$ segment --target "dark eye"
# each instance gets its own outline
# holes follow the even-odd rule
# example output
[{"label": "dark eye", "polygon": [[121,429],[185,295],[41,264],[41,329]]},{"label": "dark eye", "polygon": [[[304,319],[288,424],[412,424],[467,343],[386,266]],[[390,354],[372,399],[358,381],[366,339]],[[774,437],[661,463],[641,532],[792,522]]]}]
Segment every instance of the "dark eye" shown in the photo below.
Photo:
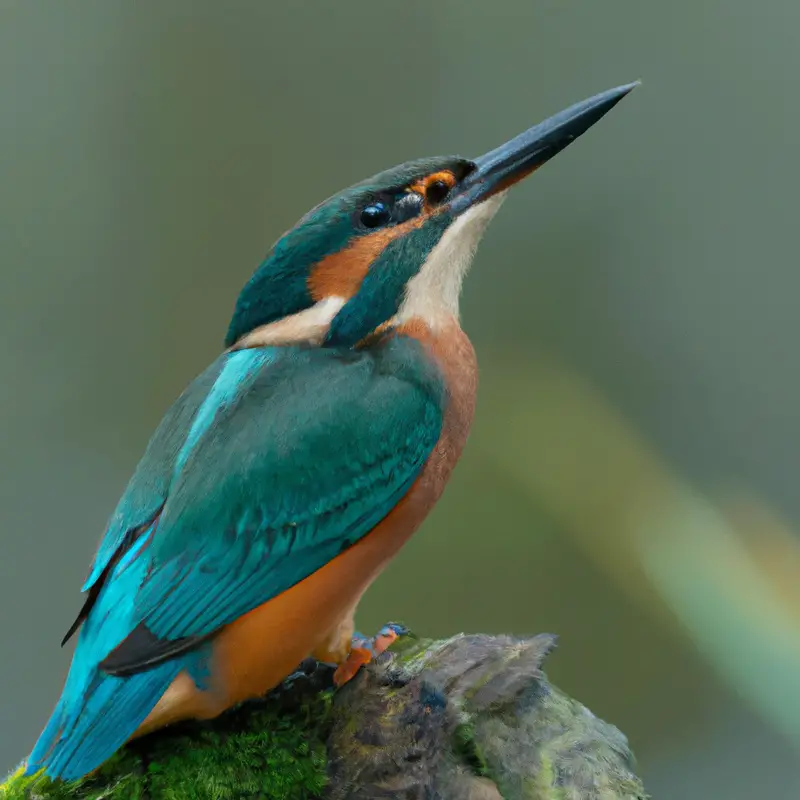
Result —
[{"label": "dark eye", "polygon": [[445,181],[437,180],[430,183],[426,189],[426,198],[429,204],[436,205],[442,202],[447,196],[450,190],[450,186]]},{"label": "dark eye", "polygon": [[383,202],[376,202],[362,209],[360,219],[362,224],[368,228],[375,228],[385,224],[390,220],[390,211]]}]

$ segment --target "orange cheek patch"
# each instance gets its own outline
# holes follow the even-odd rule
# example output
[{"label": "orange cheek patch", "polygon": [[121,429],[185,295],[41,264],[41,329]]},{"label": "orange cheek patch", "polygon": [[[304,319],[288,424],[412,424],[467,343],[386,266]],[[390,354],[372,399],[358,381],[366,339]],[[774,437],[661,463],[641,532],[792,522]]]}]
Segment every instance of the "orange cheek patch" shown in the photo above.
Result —
[{"label": "orange cheek patch", "polygon": [[417,217],[399,225],[383,229],[370,234],[354,238],[349,245],[342,250],[325,257],[312,269],[307,282],[309,291],[315,302],[331,296],[337,296],[349,299],[358,292],[371,264],[375,261],[389,243],[405,234],[410,230],[419,226],[424,222],[424,217]]}]

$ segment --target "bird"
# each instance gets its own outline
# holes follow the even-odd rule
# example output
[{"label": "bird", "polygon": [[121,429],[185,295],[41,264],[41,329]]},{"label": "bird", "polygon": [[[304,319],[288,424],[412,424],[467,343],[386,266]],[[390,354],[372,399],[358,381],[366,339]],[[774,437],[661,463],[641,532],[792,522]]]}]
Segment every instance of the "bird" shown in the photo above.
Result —
[{"label": "bird", "polygon": [[308,657],[336,666],[334,684],[342,686],[404,631],[398,624],[386,625],[374,638],[355,633],[353,619],[360,597],[436,505],[466,442],[476,403],[477,366],[474,348],[459,322],[459,299],[463,281],[483,233],[511,187],[579,138],[639,83],[617,87],[568,108],[476,159],[448,156],[411,160],[349,187],[313,208],[277,241],[238,295],[221,355],[185,389],[160,422],[108,522],[82,590],[86,601],[64,640],[79,635],[60,699],[26,762],[26,773],[67,780],[87,776],[129,741],[182,720],[209,719],[280,684]]}]

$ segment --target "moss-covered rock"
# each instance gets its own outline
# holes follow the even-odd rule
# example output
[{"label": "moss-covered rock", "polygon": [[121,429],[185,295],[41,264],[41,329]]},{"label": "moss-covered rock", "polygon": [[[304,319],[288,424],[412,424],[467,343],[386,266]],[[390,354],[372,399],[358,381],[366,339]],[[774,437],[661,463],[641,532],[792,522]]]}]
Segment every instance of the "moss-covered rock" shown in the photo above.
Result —
[{"label": "moss-covered rock", "polygon": [[330,669],[313,663],[262,700],[246,704],[210,722],[186,724],[151,735],[125,748],[89,777],[72,783],[52,782],[41,776],[23,777],[20,769],[0,787],[1,800],[135,800],[224,800],[228,798],[263,798],[267,800],[376,800],[380,798],[479,800],[640,800],[646,798],[624,736],[551,686],[541,671],[542,661],[554,644],[554,638],[546,635],[525,639],[477,635],[435,642],[403,637],[378,664],[371,665],[334,696],[330,688]]}]

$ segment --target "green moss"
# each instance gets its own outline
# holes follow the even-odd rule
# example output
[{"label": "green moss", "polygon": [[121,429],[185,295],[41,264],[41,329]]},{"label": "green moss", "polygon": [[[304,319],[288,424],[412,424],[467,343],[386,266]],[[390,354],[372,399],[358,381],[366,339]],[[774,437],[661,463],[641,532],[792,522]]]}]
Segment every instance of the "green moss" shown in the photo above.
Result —
[{"label": "green moss", "polygon": [[475,739],[475,731],[473,725],[469,722],[463,722],[456,727],[453,737],[453,752],[464,764],[468,766],[475,775],[481,777],[489,775],[485,760]]},{"label": "green moss", "polygon": [[331,692],[324,691],[302,696],[293,708],[289,708],[279,695],[244,705],[212,723],[185,725],[143,739],[121,750],[88,778],[71,782],[51,781],[41,774],[25,778],[19,769],[0,788],[0,800],[143,800],[149,796],[168,800],[224,800],[247,797],[269,800],[306,800],[320,796],[326,784],[326,760],[325,741],[329,725]]}]

